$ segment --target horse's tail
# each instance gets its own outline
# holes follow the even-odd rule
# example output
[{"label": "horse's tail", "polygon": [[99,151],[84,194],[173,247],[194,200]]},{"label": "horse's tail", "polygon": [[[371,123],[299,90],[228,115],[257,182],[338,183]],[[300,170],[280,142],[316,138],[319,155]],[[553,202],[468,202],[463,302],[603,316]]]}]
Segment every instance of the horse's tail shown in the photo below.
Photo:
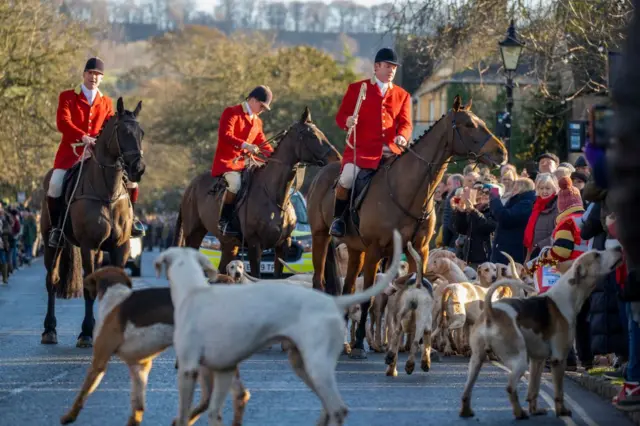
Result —
[{"label": "horse's tail", "polygon": [[184,231],[182,227],[182,206],[180,206],[175,226],[174,238],[172,246],[178,247],[182,247],[185,245],[184,236]]},{"label": "horse's tail", "polygon": [[332,238],[329,245],[325,262],[325,281],[326,285],[325,288],[325,293],[337,296],[342,294],[341,288],[340,275],[339,277],[338,269],[335,252],[336,248]]},{"label": "horse's tail", "polygon": [[60,255],[59,267],[59,280],[56,286],[56,297],[64,299],[78,298],[83,296],[83,281],[81,255],[80,249],[72,244],[65,242]]}]

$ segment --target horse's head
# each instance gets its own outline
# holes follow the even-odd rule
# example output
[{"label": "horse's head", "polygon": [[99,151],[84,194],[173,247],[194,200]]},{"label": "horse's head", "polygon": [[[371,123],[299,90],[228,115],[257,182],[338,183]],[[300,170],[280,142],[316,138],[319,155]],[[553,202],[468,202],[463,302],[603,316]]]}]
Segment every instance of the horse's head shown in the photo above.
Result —
[{"label": "horse's head", "polygon": [[502,142],[488,129],[484,121],[474,114],[471,110],[471,99],[465,106],[461,105],[461,100],[459,96],[455,96],[452,109],[449,113],[452,123],[453,154],[468,157],[476,157],[477,161],[488,165],[492,167],[504,164],[507,160],[508,154],[506,149]]},{"label": "horse's head", "polygon": [[110,156],[123,162],[128,178],[133,182],[139,182],[144,174],[146,166],[143,160],[142,140],[144,136],[144,133],[137,118],[142,106],[142,102],[138,103],[134,111],[125,110],[122,96],[117,100],[117,110],[116,115],[111,119],[115,121],[113,131],[115,138],[111,137],[107,142],[107,151]]},{"label": "horse's head", "polygon": [[339,153],[330,143],[322,131],[312,122],[309,108],[306,107],[299,121],[294,123],[288,133],[288,137],[293,138],[294,149],[299,161],[303,163],[312,164],[323,166],[336,161],[340,161],[341,157]]}]

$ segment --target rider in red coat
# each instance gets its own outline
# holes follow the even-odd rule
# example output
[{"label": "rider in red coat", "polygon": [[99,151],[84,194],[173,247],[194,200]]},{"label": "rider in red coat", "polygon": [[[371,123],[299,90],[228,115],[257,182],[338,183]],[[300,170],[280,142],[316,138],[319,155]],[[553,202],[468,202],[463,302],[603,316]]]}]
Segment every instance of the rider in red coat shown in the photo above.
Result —
[{"label": "rider in red coat", "polygon": [[271,90],[266,86],[257,86],[248,96],[244,103],[226,108],[221,115],[218,132],[218,141],[211,171],[212,177],[223,176],[227,183],[227,187],[221,207],[219,226],[220,232],[224,235],[237,235],[238,231],[233,228],[232,222],[236,196],[241,187],[241,172],[245,167],[245,161],[242,155],[246,152],[253,154],[260,154],[264,157],[268,157],[274,150],[267,141],[263,131],[262,121],[258,116],[265,110],[270,110],[270,105],[272,98]]},{"label": "rider in red coat", "polygon": [[[353,148],[347,145],[343,155],[341,175],[336,189],[334,217],[330,232],[332,236],[343,237],[347,228],[343,217],[349,202],[349,194],[355,178],[361,169],[376,169],[384,156],[400,154],[410,139],[412,132],[410,94],[400,87],[392,84],[399,62],[396,54],[392,49],[384,48],[377,52],[374,63],[374,76],[370,79],[360,81],[349,85],[336,117],[336,121],[339,127],[346,130],[355,126],[348,143],[353,146],[355,137],[355,163]],[[357,117],[353,116],[363,82],[367,87],[365,99],[362,103]]]},{"label": "rider in red coat", "polygon": [[[112,102],[111,98],[103,94],[98,88],[102,80],[104,72],[104,62],[99,58],[95,57],[87,60],[83,74],[83,82],[74,89],[64,91],[60,93],[56,120],[57,128],[62,134],[62,138],[56,154],[47,194],[47,203],[51,224],[51,229],[48,240],[48,245],[54,248],[60,246],[61,236],[61,223],[63,206],[59,202],[59,198],[62,194],[62,187],[66,171],[72,167],[79,159],[86,148],[85,157],[89,157],[90,149],[95,144],[96,138],[105,123],[114,113]],[[133,206],[137,200],[138,192],[137,183],[129,182],[127,185],[130,198]],[[131,232],[131,236],[142,236],[144,232],[140,223],[136,220]],[[77,146],[75,150],[72,145],[79,142],[85,143],[85,147]]]}]

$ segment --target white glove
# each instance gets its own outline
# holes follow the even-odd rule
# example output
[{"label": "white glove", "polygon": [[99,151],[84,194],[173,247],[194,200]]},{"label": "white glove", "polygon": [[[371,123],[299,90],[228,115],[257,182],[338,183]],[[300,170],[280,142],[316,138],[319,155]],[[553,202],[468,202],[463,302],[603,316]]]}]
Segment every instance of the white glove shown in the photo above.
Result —
[{"label": "white glove", "polygon": [[257,145],[251,144],[249,144],[245,142],[244,141],[241,147],[246,150],[253,154],[257,154],[260,153],[260,149]]},{"label": "white glove", "polygon": [[95,145],[97,139],[87,135],[83,135],[81,139],[82,142],[86,145],[91,145],[91,146]]},{"label": "white glove", "polygon": [[347,119],[346,124],[347,122],[347,127],[350,128],[356,125],[358,120],[356,116],[349,116]]},{"label": "white glove", "polygon": [[408,144],[404,136],[403,136],[400,135],[395,137],[394,142],[397,145],[401,147],[404,147],[408,145]]}]

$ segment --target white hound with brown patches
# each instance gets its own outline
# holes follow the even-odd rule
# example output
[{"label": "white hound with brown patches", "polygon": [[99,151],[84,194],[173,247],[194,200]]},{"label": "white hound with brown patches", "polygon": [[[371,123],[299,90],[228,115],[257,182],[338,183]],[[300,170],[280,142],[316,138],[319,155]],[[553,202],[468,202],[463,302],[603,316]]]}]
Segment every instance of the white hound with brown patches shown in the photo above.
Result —
[{"label": "white hound with brown patches", "polygon": [[[210,261],[196,249],[174,247],[161,252],[155,263],[158,275],[166,264],[175,314],[174,345],[178,360],[179,409],[176,426],[187,426],[196,377],[201,366],[213,372],[215,384],[209,407],[209,425],[222,425],[222,408],[232,383],[237,365],[261,349],[286,338],[292,345],[289,356],[294,371],[320,398],[323,408],[319,425],[342,425],[347,414],[347,408],[340,395],[336,379],[336,365],[343,348],[344,315],[348,307],[368,300],[384,290],[392,280],[398,268],[402,251],[402,240],[400,232],[393,230],[393,260],[389,271],[372,287],[360,293],[345,296],[333,297],[318,291],[291,285],[282,280],[265,285],[260,283],[238,286],[209,286],[201,270]],[[390,246],[383,251],[388,255]]]},{"label": "white hound with brown patches", "polygon": [[520,281],[510,279],[500,280],[491,286],[485,297],[485,308],[481,318],[472,330],[470,341],[472,350],[467,381],[462,395],[460,417],[470,417],[474,415],[471,405],[471,393],[487,354],[493,351],[511,372],[508,381],[507,391],[516,420],[527,418],[528,414],[519,403],[517,384],[528,368],[530,373],[527,399],[531,416],[545,414],[546,410],[538,408],[537,401],[545,359],[550,358],[555,395],[555,410],[557,416],[571,416],[571,411],[564,405],[563,381],[566,359],[575,337],[576,318],[582,306],[594,289],[599,278],[615,270],[622,263],[622,249],[618,249],[586,252],[572,262],[571,266],[548,291],[541,295],[527,298],[507,298],[493,303],[492,297],[497,288],[504,285],[513,286],[513,291],[524,286]]}]

